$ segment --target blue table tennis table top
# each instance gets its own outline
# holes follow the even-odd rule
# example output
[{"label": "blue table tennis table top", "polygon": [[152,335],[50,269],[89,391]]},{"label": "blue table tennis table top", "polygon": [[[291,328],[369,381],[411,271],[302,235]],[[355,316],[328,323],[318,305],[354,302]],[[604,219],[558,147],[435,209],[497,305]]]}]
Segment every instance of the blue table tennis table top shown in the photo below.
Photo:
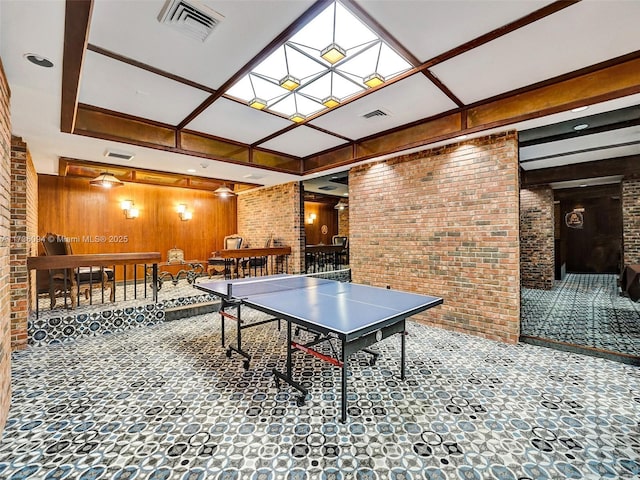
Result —
[{"label": "blue table tennis table top", "polygon": [[399,318],[405,318],[442,303],[442,298],[346,282],[341,282],[303,275],[291,275],[284,274],[270,276],[197,283],[197,288],[229,300],[238,300],[251,307],[288,320],[296,321],[347,336],[355,333],[377,328],[386,322]]}]

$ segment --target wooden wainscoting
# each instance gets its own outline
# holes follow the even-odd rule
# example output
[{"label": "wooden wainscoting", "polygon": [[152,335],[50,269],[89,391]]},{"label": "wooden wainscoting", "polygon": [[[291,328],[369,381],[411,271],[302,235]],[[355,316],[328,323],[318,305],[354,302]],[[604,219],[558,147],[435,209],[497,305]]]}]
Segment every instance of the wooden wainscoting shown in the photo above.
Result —
[{"label": "wooden wainscoting", "polygon": [[[80,178],[39,175],[38,224],[39,236],[50,232],[70,238],[74,254],[113,253],[144,251],[160,251],[164,262],[168,250],[175,247],[184,250],[184,260],[207,260],[213,251],[221,249],[224,236],[236,233],[237,225],[236,197],[219,198],[209,191],[131,183],[112,189],[90,186],[87,179]],[[139,209],[139,218],[127,219],[120,206],[122,200],[132,200]],[[185,204],[193,213],[193,219],[186,221],[181,220],[176,209],[179,204]]]}]

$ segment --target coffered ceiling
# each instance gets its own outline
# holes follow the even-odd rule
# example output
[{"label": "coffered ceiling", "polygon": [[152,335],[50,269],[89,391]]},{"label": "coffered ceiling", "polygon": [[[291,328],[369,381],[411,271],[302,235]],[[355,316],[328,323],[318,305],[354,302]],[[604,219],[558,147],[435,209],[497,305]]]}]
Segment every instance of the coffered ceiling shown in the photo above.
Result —
[{"label": "coffered ceiling", "polygon": [[[379,87],[365,88],[337,106],[296,123],[278,113],[256,110],[226,91],[332,2],[324,0],[182,1],[187,5],[215,10],[220,21],[204,42],[158,21],[166,0],[100,0],[88,1],[2,0],[0,4],[0,55],[11,89],[12,132],[27,141],[38,172],[60,174],[59,158],[117,164],[136,168],[201,176],[253,185],[269,185],[344,170],[356,163],[455,141],[460,135],[475,136],[509,129],[530,130],[562,123],[570,131],[583,116],[589,126],[579,135],[537,130],[535,143],[529,137],[521,152],[523,169],[531,170],[614,157],[640,155],[638,116],[640,101],[640,36],[636,25],[640,15],[640,1],[488,1],[345,0],[341,3],[410,63],[410,68]],[[608,122],[610,129],[594,122],[597,114],[625,109],[632,119]],[[28,52],[51,60],[53,68],[38,67],[23,58]],[[105,151],[115,148],[136,155],[129,161],[104,157]],[[591,109],[578,113],[570,110],[583,105]]]}]

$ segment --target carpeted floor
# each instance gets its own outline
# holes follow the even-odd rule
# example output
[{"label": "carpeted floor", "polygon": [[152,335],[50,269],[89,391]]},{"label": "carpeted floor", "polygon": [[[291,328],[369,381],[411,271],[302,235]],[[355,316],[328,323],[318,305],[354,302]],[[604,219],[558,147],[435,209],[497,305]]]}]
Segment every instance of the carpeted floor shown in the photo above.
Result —
[{"label": "carpeted floor", "polygon": [[557,281],[552,290],[522,289],[521,326],[521,334],[640,357],[640,304],[620,295],[617,283],[617,275],[609,274],[568,274],[563,281]]},{"label": "carpeted floor", "polygon": [[[217,313],[50,346],[32,347],[13,355],[12,381],[13,395],[8,423],[0,443],[0,479],[249,479],[485,479],[637,478],[640,473],[640,369],[620,363],[523,344],[507,345],[409,322],[407,381],[398,380],[399,338],[390,338],[377,345],[382,354],[375,366],[369,366],[365,355],[356,356],[349,378],[349,417],[346,424],[339,423],[339,370],[309,357],[298,357],[295,370],[311,390],[305,406],[297,407],[294,392],[288,387],[276,390],[270,368],[284,365],[285,335],[270,323],[245,331],[245,344],[254,356],[249,370],[245,371],[238,356],[227,358],[221,344]],[[244,317],[259,319],[261,314],[245,312]]]}]

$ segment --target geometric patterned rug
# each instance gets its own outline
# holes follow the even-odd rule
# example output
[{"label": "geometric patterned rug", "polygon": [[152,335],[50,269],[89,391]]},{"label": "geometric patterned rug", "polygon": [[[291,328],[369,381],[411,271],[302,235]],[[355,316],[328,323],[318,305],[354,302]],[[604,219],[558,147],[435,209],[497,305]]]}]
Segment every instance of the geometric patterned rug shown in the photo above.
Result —
[{"label": "geometric patterned rug", "polygon": [[617,283],[618,276],[614,274],[568,274],[563,281],[556,281],[552,290],[521,289],[521,335],[536,337],[640,357],[640,304],[621,295]]},{"label": "geometric patterned rug", "polygon": [[[284,384],[278,391],[270,369],[284,368],[286,332],[269,323],[244,331],[244,345],[253,356],[250,368],[245,371],[237,354],[228,359],[221,344],[219,314],[210,314],[54,345],[31,347],[12,355],[12,401],[7,425],[0,442],[0,479],[214,479],[218,480],[335,479],[484,479],[637,478],[640,473],[640,369],[629,365],[525,344],[509,345],[408,322],[406,381],[398,379],[399,339],[396,335],[373,346],[382,354],[373,367],[363,353],[353,355],[348,380],[348,422],[339,423],[340,370],[310,357],[295,356],[295,375],[310,391],[304,406],[296,405],[296,392]],[[244,319],[260,319],[262,314],[243,310]]]}]

